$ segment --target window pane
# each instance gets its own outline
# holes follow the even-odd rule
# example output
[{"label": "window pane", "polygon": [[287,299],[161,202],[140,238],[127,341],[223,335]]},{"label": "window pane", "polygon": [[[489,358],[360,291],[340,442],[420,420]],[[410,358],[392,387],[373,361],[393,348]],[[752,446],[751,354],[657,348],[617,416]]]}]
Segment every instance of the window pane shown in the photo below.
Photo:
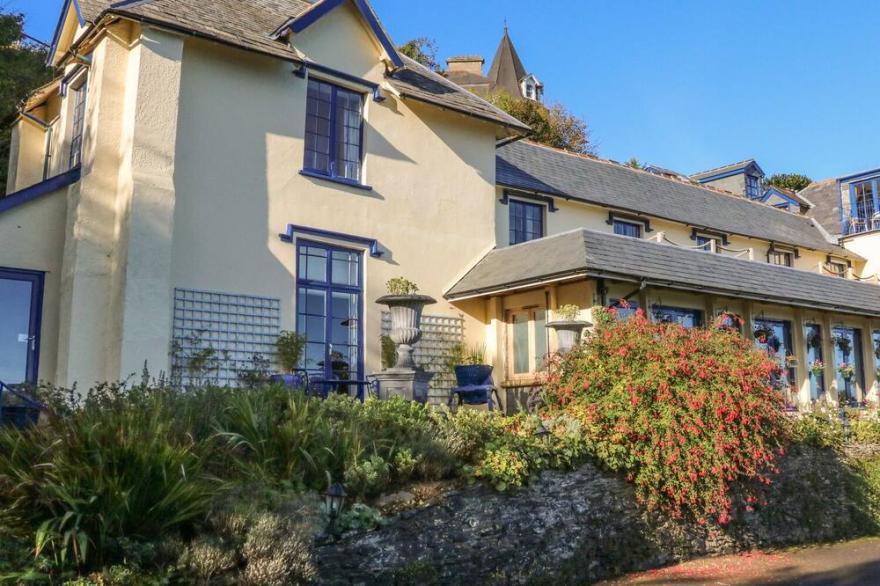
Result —
[{"label": "window pane", "polygon": [[513,370],[515,374],[529,373],[529,322],[527,313],[514,313],[512,316],[512,338],[513,360]]},{"label": "window pane", "polygon": [[509,199],[510,244],[516,244],[544,237],[543,220],[543,206],[536,204],[532,204]]},{"label": "window pane", "polygon": [[641,238],[641,225],[634,223],[617,220],[613,221],[614,234],[636,238]]},{"label": "window pane", "polygon": [[29,346],[31,299],[33,285],[30,281],[7,279],[0,279],[0,381],[9,384],[17,384],[26,382]]},{"label": "window pane", "polygon": [[546,311],[542,309],[534,311],[534,325],[535,353],[534,362],[536,370],[543,370],[545,365],[545,360],[547,352],[547,340],[546,317]]},{"label": "window pane", "polygon": [[821,326],[816,324],[807,324],[805,327],[805,337],[807,362],[806,367],[809,371],[809,375],[811,395],[811,400],[818,400],[824,391],[824,374],[820,372],[814,375],[812,371],[812,365],[819,362],[824,363],[822,344],[823,344]]},{"label": "window pane", "polygon": [[309,80],[306,117],[305,152],[304,168],[326,173],[330,173],[330,152],[332,100],[332,86],[315,80]]},{"label": "window pane", "polygon": [[[836,327],[832,330],[832,346],[834,357],[838,393],[844,396],[846,400],[853,401],[857,399],[856,385],[864,383],[861,356],[861,330],[852,328]],[[853,374],[848,379],[841,370],[844,367],[851,368]]]},{"label": "window pane", "polygon": [[75,90],[72,99],[74,100],[72,126],[71,127],[71,140],[69,162],[69,167],[73,168],[81,163],[81,151],[84,128],[87,88],[87,83],[83,82],[80,87]]},{"label": "window pane", "polygon": [[332,255],[332,282],[336,284],[356,286],[358,283],[358,276],[359,254],[339,251],[334,251]]},{"label": "window pane", "polygon": [[654,305],[652,309],[654,320],[659,323],[669,323],[678,324],[690,329],[691,328],[702,326],[702,312],[699,310]]}]

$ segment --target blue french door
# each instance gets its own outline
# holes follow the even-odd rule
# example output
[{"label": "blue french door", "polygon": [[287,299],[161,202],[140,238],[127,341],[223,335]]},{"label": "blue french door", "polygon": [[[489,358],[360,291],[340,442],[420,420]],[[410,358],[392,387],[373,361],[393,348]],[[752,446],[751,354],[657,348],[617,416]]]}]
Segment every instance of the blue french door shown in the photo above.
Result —
[{"label": "blue french door", "polygon": [[44,273],[0,268],[0,381],[6,384],[13,385],[25,383],[36,383],[38,374],[39,339]]},{"label": "blue french door", "polygon": [[328,380],[363,380],[362,257],[360,252],[310,241],[299,241],[297,245],[297,332],[305,336],[304,367],[311,376]]},{"label": "blue french door", "polygon": [[[857,385],[864,389],[864,371],[862,365],[862,338],[860,329],[843,327],[833,327],[832,332],[832,343],[838,392],[845,395],[845,399],[850,402],[857,400]],[[845,367],[852,370],[852,376],[844,376],[842,371]]]}]

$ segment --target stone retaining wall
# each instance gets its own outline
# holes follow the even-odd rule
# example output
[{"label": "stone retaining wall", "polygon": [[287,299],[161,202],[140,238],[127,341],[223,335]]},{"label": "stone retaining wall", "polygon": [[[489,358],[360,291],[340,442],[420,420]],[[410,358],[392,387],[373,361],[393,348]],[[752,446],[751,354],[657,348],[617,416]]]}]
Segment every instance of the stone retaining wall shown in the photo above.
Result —
[{"label": "stone retaining wall", "polygon": [[828,450],[800,449],[784,458],[781,474],[767,492],[769,504],[757,512],[737,512],[734,522],[724,528],[674,522],[640,510],[635,504],[632,487],[616,475],[604,472],[589,463],[572,472],[545,472],[529,486],[511,494],[500,494],[480,484],[449,494],[437,505],[402,513],[379,531],[348,535],[337,544],[316,549],[322,584],[581,584],[636,570],[642,570],[697,556],[720,554],[752,548],[831,540],[865,532],[867,521],[862,511],[846,498],[844,488],[850,473],[842,457]]}]

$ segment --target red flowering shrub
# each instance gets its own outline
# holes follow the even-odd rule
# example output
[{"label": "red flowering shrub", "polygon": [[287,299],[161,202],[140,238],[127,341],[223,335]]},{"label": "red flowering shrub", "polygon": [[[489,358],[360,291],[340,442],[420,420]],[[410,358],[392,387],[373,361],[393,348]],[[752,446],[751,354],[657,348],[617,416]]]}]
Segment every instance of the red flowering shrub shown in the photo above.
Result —
[{"label": "red flowering shrub", "polygon": [[[690,512],[702,523],[709,517],[726,524],[733,504],[732,482],[748,480],[769,484],[781,446],[785,427],[782,395],[770,387],[770,375],[777,366],[737,333],[726,328],[688,329],[678,325],[652,323],[640,312],[624,321],[610,319],[614,312],[598,308],[596,331],[582,344],[550,365],[544,400],[551,411],[564,411],[581,422],[594,455],[610,469],[622,471],[635,484],[637,499],[650,509],[660,509],[676,517]],[[755,482],[742,482],[740,491],[749,507],[756,501],[752,493]]]}]

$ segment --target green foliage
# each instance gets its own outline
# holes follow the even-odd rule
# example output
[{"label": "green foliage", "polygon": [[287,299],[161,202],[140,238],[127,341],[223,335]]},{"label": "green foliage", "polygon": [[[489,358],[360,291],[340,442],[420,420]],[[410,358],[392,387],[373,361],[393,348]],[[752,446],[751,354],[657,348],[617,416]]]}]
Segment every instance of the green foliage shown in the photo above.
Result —
[{"label": "green foliage", "polygon": [[800,191],[808,186],[813,182],[807,175],[792,173],[793,174],[784,173],[782,174],[773,174],[767,181],[767,185],[770,185],[796,192]]},{"label": "green foliage", "polygon": [[349,509],[343,512],[339,517],[337,521],[337,526],[341,531],[354,530],[358,531],[367,530],[373,530],[385,525],[387,521],[378,510],[363,503],[356,503]]},{"label": "green foliage", "polygon": [[306,340],[304,336],[296,332],[286,330],[281,332],[276,342],[277,358],[280,366],[283,371],[289,373],[296,369],[300,362],[305,346]]},{"label": "green foliage", "polygon": [[644,165],[635,157],[631,157],[626,163],[626,165],[634,169],[644,169]]},{"label": "green foliage", "polygon": [[817,410],[817,411],[800,414],[790,421],[788,436],[793,442],[820,448],[839,448],[843,446],[844,440],[844,429],[836,413]]},{"label": "green foliage", "polygon": [[387,369],[393,367],[397,362],[398,357],[396,345],[389,335],[380,335],[380,344],[381,348],[380,352],[381,362],[383,369]]},{"label": "green foliage", "polygon": [[591,140],[587,124],[558,103],[548,107],[538,101],[512,96],[505,92],[489,96],[488,100],[497,107],[530,126],[533,132],[530,138],[535,141],[553,147],[581,154],[595,154],[595,148]]},{"label": "green foliage", "polygon": [[463,342],[458,342],[450,347],[446,359],[446,364],[449,370],[453,371],[455,366],[468,365],[481,365],[485,364],[485,345],[481,344],[474,344],[469,346]]},{"label": "green foliage", "polygon": [[17,115],[18,106],[28,93],[51,79],[53,72],[46,65],[47,55],[45,49],[29,42],[23,37],[24,15],[0,11],[0,193],[5,193],[7,178],[11,131],[10,127]]},{"label": "green foliage", "polygon": [[415,294],[419,291],[419,287],[414,282],[402,277],[398,277],[390,279],[386,283],[386,288],[389,295],[411,295]]},{"label": "green foliage", "polygon": [[[676,517],[687,513],[701,520],[712,517],[725,524],[733,504],[730,489],[734,482],[752,480],[769,484],[783,440],[784,428],[782,397],[769,386],[770,375],[777,367],[766,356],[754,350],[751,343],[733,332],[714,329],[687,329],[678,325],[650,323],[641,312],[623,322],[600,315],[608,310],[595,309],[597,329],[590,339],[552,365],[543,399],[553,412],[565,413],[581,422],[593,454],[609,469],[622,471],[635,484],[637,499],[650,509],[661,509]],[[749,495],[749,483],[741,483],[744,494]]]},{"label": "green foliage", "polygon": [[578,319],[580,312],[580,307],[574,304],[565,304],[553,311],[554,315],[559,319],[565,321],[573,321]]},{"label": "green foliage", "polygon": [[398,52],[408,57],[434,71],[441,72],[441,67],[437,60],[438,47],[435,40],[427,37],[420,37],[411,40],[397,47]]}]

